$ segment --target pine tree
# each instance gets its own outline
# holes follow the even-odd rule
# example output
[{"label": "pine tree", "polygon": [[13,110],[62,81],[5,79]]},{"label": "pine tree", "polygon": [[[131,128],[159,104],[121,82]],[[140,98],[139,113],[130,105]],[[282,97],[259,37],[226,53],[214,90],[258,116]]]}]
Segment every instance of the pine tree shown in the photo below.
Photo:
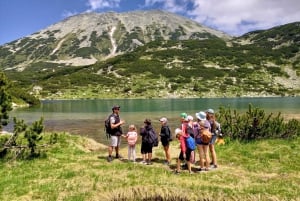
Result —
[{"label": "pine tree", "polygon": [[8,112],[12,110],[12,102],[11,97],[7,92],[7,88],[8,88],[10,84],[8,80],[3,72],[0,72],[0,131],[3,125],[4,126],[8,124],[9,117]]}]

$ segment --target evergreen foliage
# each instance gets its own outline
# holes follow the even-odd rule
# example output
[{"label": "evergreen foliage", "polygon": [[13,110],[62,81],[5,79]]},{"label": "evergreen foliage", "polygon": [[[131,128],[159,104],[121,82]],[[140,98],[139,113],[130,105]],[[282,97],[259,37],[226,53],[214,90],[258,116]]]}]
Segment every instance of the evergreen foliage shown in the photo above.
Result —
[{"label": "evergreen foliage", "polygon": [[264,110],[257,108],[253,107],[253,105],[249,104],[248,111],[242,114],[237,112],[236,110],[232,110],[228,107],[220,107],[219,113],[217,117],[222,126],[222,132],[231,140],[237,140],[248,141],[261,139],[284,138],[294,138],[300,135],[300,122],[294,119],[287,121],[289,122],[284,121],[284,120],[280,113],[274,115],[273,113],[267,115]]},{"label": "evergreen foliage", "polygon": [[8,124],[9,117],[8,113],[12,110],[11,96],[8,94],[7,89],[9,86],[9,82],[3,72],[0,72],[0,131],[3,125],[4,126]]}]

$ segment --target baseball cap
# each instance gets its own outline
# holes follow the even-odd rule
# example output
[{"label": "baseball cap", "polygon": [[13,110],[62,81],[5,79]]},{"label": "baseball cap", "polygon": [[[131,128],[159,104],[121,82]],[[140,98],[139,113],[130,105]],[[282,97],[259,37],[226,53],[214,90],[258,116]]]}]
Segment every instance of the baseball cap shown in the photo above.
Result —
[{"label": "baseball cap", "polygon": [[210,109],[206,110],[207,113],[214,114],[214,110],[213,109]]},{"label": "baseball cap", "polygon": [[186,119],[187,118],[187,114],[186,113],[182,113],[181,112],[180,117]]},{"label": "baseball cap", "polygon": [[112,108],[112,110],[116,109],[120,109],[120,106],[118,105],[114,105]]},{"label": "baseball cap", "polygon": [[163,117],[162,118],[161,117],[159,121],[162,122],[167,122],[167,118]]},{"label": "baseball cap", "polygon": [[189,115],[187,117],[188,122],[189,121],[193,121],[193,116]]},{"label": "baseball cap", "polygon": [[206,120],[206,113],[202,111],[199,112],[195,114],[197,118],[197,119],[202,120]]},{"label": "baseball cap", "polygon": [[176,128],[175,131],[175,135],[176,135],[182,132],[182,130],[178,128]]}]

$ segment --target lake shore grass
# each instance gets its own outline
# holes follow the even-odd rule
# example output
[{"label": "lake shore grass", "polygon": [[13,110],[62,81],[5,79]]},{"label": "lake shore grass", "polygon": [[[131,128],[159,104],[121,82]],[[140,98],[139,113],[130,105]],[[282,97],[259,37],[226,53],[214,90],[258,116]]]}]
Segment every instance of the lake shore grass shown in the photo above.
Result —
[{"label": "lake shore grass", "polygon": [[[248,143],[227,140],[225,145],[216,146],[219,168],[206,172],[197,172],[198,165],[192,166],[195,173],[191,175],[184,169],[179,176],[173,173],[179,151],[179,145],[177,141],[171,141],[171,149],[172,161],[170,166],[163,165],[164,159],[164,154],[161,146],[154,148],[153,165],[145,165],[130,162],[125,159],[115,159],[110,163],[106,162],[107,152],[107,147],[91,139],[67,134],[60,133],[56,144],[41,148],[41,157],[33,159],[1,161],[0,199],[4,201],[13,200],[66,200],[70,201],[101,200],[299,200],[300,188],[300,145],[300,138],[287,140],[283,139],[278,139],[255,141]],[[126,158],[127,154],[127,147],[123,146],[120,153]],[[137,145],[136,149],[138,157],[138,161],[141,160],[140,145]],[[49,140],[51,134],[45,133],[43,142]],[[195,158],[198,160],[198,153]]]}]

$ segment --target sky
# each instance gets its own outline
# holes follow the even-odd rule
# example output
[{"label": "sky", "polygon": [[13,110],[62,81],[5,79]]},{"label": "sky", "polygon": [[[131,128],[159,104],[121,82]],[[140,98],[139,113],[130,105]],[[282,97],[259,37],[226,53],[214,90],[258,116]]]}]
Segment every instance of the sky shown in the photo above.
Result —
[{"label": "sky", "polygon": [[298,21],[300,21],[300,0],[0,0],[0,45],[4,44],[29,35],[39,31],[68,17],[78,14],[88,12],[96,12],[101,13],[109,11],[122,12],[128,12],[138,10],[151,10],[156,9],[163,10],[178,14],[189,18],[203,25],[226,33],[232,36],[239,36],[251,31],[268,29],[276,26]]}]

